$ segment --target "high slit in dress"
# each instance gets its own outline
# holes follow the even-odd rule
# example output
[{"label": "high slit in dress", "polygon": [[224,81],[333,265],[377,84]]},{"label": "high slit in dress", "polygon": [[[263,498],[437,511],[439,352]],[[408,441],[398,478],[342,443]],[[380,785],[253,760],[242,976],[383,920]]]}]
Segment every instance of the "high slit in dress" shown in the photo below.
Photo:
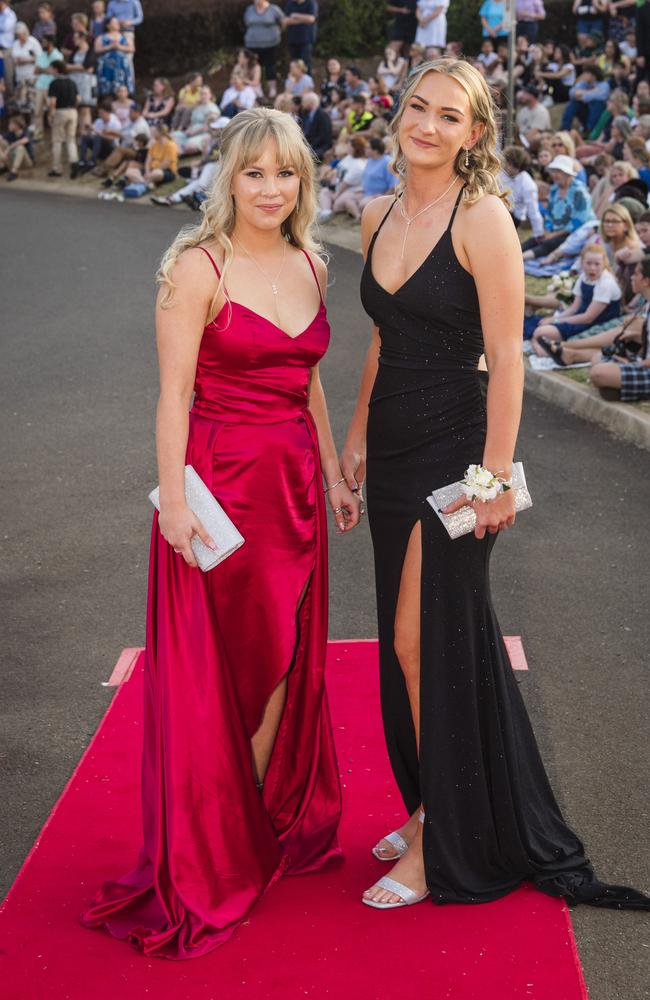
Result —
[{"label": "high slit in dress", "polygon": [[[650,899],[636,890],[599,883],[586,857],[582,843],[564,821],[550,786],[519,688],[512,671],[490,596],[489,561],[497,534],[477,540],[473,533],[452,541],[426,499],[433,489],[461,479],[468,464],[482,461],[486,433],[485,374],[478,369],[483,343],[478,296],[473,276],[457,261],[451,231],[462,193],[461,188],[445,232],[418,270],[391,295],[375,279],[371,262],[376,241],[395,200],[372,237],[362,278],[361,297],[365,309],[379,328],[381,343],[378,370],[369,403],[367,443],[367,498],[376,574],[382,713],[390,761],[407,810],[411,815],[422,801],[425,811],[423,845],[427,885],[435,902],[479,902],[497,899],[527,880],[549,894],[602,906],[649,909]],[[394,624],[403,563],[411,533],[419,520],[421,527],[420,709],[421,723],[419,756],[405,680],[394,650]]]},{"label": "high slit in dress", "polygon": [[[143,845],[136,869],[104,886],[81,920],[87,926],[105,926],[114,936],[129,939],[147,954],[179,960],[199,956],[226,942],[258,898],[279,875],[312,872],[340,853],[337,836],[341,805],[338,772],[324,683],[327,630],[327,533],[317,434],[308,406],[309,373],[327,351],[330,333],[322,295],[317,313],[306,329],[294,338],[243,304],[229,301],[204,331],[199,350],[186,456],[245,537],[244,546],[207,574],[188,566],[163,538],[154,513],[150,558],[145,660],[144,742],[142,768]],[[269,696],[286,675],[287,698],[261,795],[256,786],[250,740],[259,727]]]}]

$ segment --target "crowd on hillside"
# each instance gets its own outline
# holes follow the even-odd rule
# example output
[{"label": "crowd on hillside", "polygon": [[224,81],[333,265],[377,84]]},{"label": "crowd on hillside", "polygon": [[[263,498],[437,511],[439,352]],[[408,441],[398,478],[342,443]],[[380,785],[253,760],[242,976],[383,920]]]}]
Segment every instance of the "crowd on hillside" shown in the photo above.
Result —
[{"label": "crowd on hillside", "polygon": [[[258,105],[273,106],[297,117],[318,161],[321,222],[340,212],[357,220],[369,199],[394,190],[389,128],[406,76],[427,59],[462,54],[462,41],[447,40],[447,0],[402,0],[387,4],[387,45],[371,76],[332,56],[319,76],[312,59],[320,19],[317,0],[254,0],[244,7],[242,46],[234,57],[228,85],[216,95],[200,71],[191,72],[176,93],[166,78],[156,78],[148,91],[137,87],[133,59],[143,12],[139,0],[94,0],[89,11],[74,14],[69,24],[58,25],[51,3],[40,4],[34,24],[20,22],[8,0],[0,0],[0,91],[4,125],[0,142],[0,167],[9,182],[31,167],[49,131],[52,178],[62,176],[65,156],[72,179],[88,171],[100,178],[103,197],[150,197],[155,204],[200,207],[217,169],[221,129],[241,110]],[[517,0],[517,37],[514,65],[517,110],[514,142],[503,150],[503,184],[511,190],[513,219],[524,231],[523,249],[526,273],[549,280],[546,294],[528,297],[524,349],[554,366],[589,364],[593,383],[625,400],[650,398],[650,355],[645,317],[650,290],[650,269],[645,256],[650,243],[650,0],[574,0],[571,38],[560,41],[544,36],[544,0]],[[465,55],[484,76],[501,107],[505,107],[508,61],[504,0],[486,0],[479,11],[483,41],[475,56]],[[153,189],[182,177],[185,183],[170,194],[157,195]]]}]

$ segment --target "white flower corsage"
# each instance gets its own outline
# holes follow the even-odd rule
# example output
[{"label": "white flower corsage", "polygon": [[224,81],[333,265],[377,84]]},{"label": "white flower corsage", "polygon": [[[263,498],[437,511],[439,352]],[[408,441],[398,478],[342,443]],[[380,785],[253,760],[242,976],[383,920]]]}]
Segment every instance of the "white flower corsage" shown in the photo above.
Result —
[{"label": "white flower corsage", "polygon": [[494,474],[488,469],[481,465],[472,464],[468,467],[460,484],[464,494],[470,501],[479,500],[485,502],[493,500],[501,493],[511,489],[511,482],[503,479]]}]

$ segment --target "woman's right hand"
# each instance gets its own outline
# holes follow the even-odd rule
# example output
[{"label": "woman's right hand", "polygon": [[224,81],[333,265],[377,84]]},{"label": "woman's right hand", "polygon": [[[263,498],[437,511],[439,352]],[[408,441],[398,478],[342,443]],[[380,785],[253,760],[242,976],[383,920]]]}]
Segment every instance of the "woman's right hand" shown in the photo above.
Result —
[{"label": "woman's right hand", "polygon": [[211,549],[216,550],[216,545],[200,521],[187,505],[183,504],[177,507],[164,507],[159,514],[158,525],[163,537],[173,548],[175,553],[182,555],[186,563],[195,569],[198,565],[191,546],[192,535],[198,535],[202,542]]},{"label": "woman's right hand", "polygon": [[340,459],[341,470],[349,489],[362,491],[366,475],[366,453],[365,442],[355,441],[349,438],[343,449]]}]

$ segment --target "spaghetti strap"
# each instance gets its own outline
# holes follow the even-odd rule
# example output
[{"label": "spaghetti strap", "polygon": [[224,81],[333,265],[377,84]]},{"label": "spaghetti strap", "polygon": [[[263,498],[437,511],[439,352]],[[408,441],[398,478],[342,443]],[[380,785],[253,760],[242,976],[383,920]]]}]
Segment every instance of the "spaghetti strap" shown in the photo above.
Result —
[{"label": "spaghetti strap", "polygon": [[460,190],[456,200],[454,206],[448,225],[447,230],[451,230],[455,217],[458,208],[466,185],[464,183]]},{"label": "spaghetti strap", "polygon": [[321,287],[314,267],[309,254],[304,248],[300,248],[304,254],[307,260],[314,277],[319,293],[320,301],[322,305],[324,302]]},{"label": "spaghetti strap", "polygon": [[398,199],[395,197],[388,210],[383,217],[379,225],[372,236],[370,244],[369,251],[373,248],[377,237]]},{"label": "spaghetti strap", "polygon": [[219,269],[211,253],[203,246],[199,245],[197,248],[201,250],[206,254],[210,261],[216,273],[220,281],[221,279],[221,274]]}]

